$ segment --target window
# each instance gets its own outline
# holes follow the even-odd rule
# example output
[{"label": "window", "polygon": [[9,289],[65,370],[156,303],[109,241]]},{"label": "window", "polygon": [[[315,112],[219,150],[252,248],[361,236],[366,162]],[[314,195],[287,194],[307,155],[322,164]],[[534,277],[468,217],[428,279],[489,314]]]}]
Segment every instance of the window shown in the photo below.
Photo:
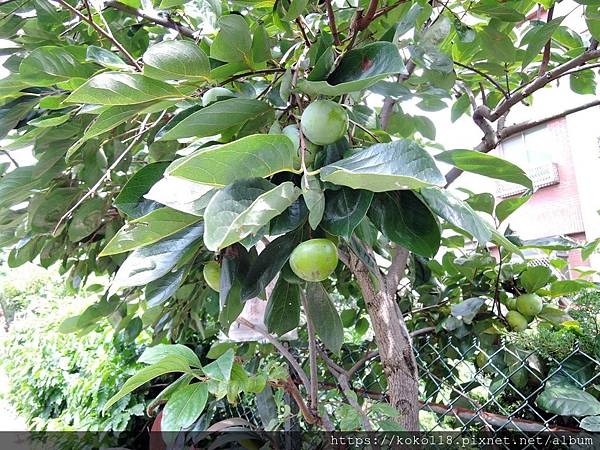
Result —
[{"label": "window", "polygon": [[533,167],[542,165],[553,162],[553,150],[554,144],[552,134],[545,125],[525,131],[518,135],[507,140],[502,143],[502,151],[504,158],[518,165],[523,168]]}]

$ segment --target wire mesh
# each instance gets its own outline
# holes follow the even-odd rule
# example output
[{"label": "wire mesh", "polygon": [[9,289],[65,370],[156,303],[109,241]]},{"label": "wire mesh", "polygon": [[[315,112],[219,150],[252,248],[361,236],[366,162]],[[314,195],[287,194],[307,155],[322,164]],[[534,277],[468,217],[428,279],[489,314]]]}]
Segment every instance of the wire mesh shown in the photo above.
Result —
[{"label": "wire mesh", "polygon": [[[572,416],[561,416],[544,411],[535,401],[548,384],[562,378],[577,388],[590,391],[597,389],[600,382],[600,358],[585,352],[577,345],[565,356],[559,359],[547,355],[542,361],[535,351],[523,351],[504,341],[491,350],[485,349],[477,339],[458,344],[451,342],[441,342],[428,336],[421,336],[414,341],[414,349],[419,371],[420,417],[421,430],[426,432],[455,431],[464,433],[483,432],[499,435],[508,431],[530,438],[542,433],[579,430],[580,418]],[[375,400],[386,400],[386,381],[379,361],[375,358],[368,360],[352,377],[352,388],[358,395]],[[336,388],[335,379],[327,377],[325,368],[321,366],[320,377],[323,382],[321,402],[331,414],[344,402],[343,395]],[[344,346],[336,362],[347,370],[363,358],[374,346],[367,343],[362,345]],[[255,414],[256,409],[251,400],[246,400],[233,407],[228,406],[228,415],[242,417],[260,427],[260,420]],[[297,349],[297,356],[306,356],[305,349]]]}]

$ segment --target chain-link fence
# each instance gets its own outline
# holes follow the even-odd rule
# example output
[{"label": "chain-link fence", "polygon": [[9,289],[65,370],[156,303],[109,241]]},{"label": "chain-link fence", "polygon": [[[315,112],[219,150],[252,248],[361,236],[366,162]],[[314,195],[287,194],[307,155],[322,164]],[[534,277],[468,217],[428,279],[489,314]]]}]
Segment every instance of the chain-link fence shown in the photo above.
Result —
[{"label": "chain-link fence", "polygon": [[[600,357],[584,352],[577,344],[558,358],[549,354],[540,355],[536,350],[523,350],[504,340],[494,346],[484,347],[478,339],[464,339],[459,342],[442,342],[433,336],[419,336],[414,343],[416,359],[419,367],[420,413],[421,430],[428,432],[447,431],[470,432],[485,432],[499,435],[505,432],[513,432],[530,438],[540,433],[580,431],[582,419],[592,411],[600,390]],[[364,362],[374,344],[345,347],[336,363],[348,371],[358,362],[361,366],[354,374],[351,381],[353,390],[368,401],[385,400],[387,387],[382,368],[376,356]],[[345,400],[336,381],[323,366],[320,373],[322,402],[334,416]],[[261,428],[255,405],[242,402],[235,407],[229,407],[228,415],[242,417]]]}]

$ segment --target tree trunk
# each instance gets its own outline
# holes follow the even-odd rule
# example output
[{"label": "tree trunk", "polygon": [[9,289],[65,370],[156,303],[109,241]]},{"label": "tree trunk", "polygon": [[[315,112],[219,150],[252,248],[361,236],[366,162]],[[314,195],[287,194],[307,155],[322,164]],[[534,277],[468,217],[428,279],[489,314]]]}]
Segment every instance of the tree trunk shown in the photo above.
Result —
[{"label": "tree trunk", "polygon": [[[375,287],[367,268],[356,256],[350,255],[350,268],[356,277],[361,288],[374,331],[376,343],[378,347],[380,358],[388,384],[388,396],[390,404],[396,408],[402,415],[397,419],[406,431],[419,431],[418,378],[418,370],[412,347],[412,341],[395,297],[397,285],[397,277],[388,277],[388,282],[396,283],[393,287],[387,286]],[[398,271],[404,273],[406,257]],[[386,284],[380,279],[380,284]]]}]

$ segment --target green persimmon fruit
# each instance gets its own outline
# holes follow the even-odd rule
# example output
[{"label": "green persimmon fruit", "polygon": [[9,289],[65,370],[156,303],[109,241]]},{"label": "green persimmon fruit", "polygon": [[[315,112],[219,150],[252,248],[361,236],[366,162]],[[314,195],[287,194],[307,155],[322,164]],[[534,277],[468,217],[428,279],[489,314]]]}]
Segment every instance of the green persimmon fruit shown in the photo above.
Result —
[{"label": "green persimmon fruit", "polygon": [[516,302],[516,298],[512,297],[506,300],[506,303],[505,303],[508,310],[515,310],[517,309]]},{"label": "green persimmon fruit", "polygon": [[535,294],[525,294],[518,297],[516,301],[516,307],[518,311],[522,314],[526,316],[535,316],[539,314],[542,310],[543,306],[543,302],[542,298]]},{"label": "green persimmon fruit", "polygon": [[214,261],[206,263],[203,269],[203,275],[206,282],[210,288],[219,293],[220,287],[220,267],[218,263]]},{"label": "green persimmon fruit", "polygon": [[528,326],[528,322],[526,318],[522,314],[517,311],[509,311],[506,316],[506,318],[511,328],[516,331],[521,331],[525,330]]},{"label": "green persimmon fruit", "polygon": [[[294,125],[289,125],[282,129],[282,133],[288,137],[292,142],[297,151],[297,155],[294,159],[297,164],[300,165],[301,159],[300,135],[298,128]],[[312,165],[315,159],[317,153],[321,147],[313,143],[307,139],[304,139],[306,149],[305,154],[305,164],[307,167]]]},{"label": "green persimmon fruit", "polygon": [[289,262],[292,270],[298,277],[306,281],[313,282],[317,282],[325,280],[332,274],[336,267],[338,262],[337,246],[328,239],[312,239],[299,244],[292,252]]},{"label": "green persimmon fruit", "polygon": [[325,145],[333,143],[342,138],[347,131],[349,119],[347,114],[344,108],[338,104],[329,100],[317,100],[309,105],[304,111],[301,118],[301,127],[305,137],[313,143],[320,145]]},{"label": "green persimmon fruit", "polygon": [[207,106],[221,99],[231,98],[236,97],[234,93],[228,89],[221,87],[214,87],[205,92],[202,98],[202,106],[206,107]]}]

